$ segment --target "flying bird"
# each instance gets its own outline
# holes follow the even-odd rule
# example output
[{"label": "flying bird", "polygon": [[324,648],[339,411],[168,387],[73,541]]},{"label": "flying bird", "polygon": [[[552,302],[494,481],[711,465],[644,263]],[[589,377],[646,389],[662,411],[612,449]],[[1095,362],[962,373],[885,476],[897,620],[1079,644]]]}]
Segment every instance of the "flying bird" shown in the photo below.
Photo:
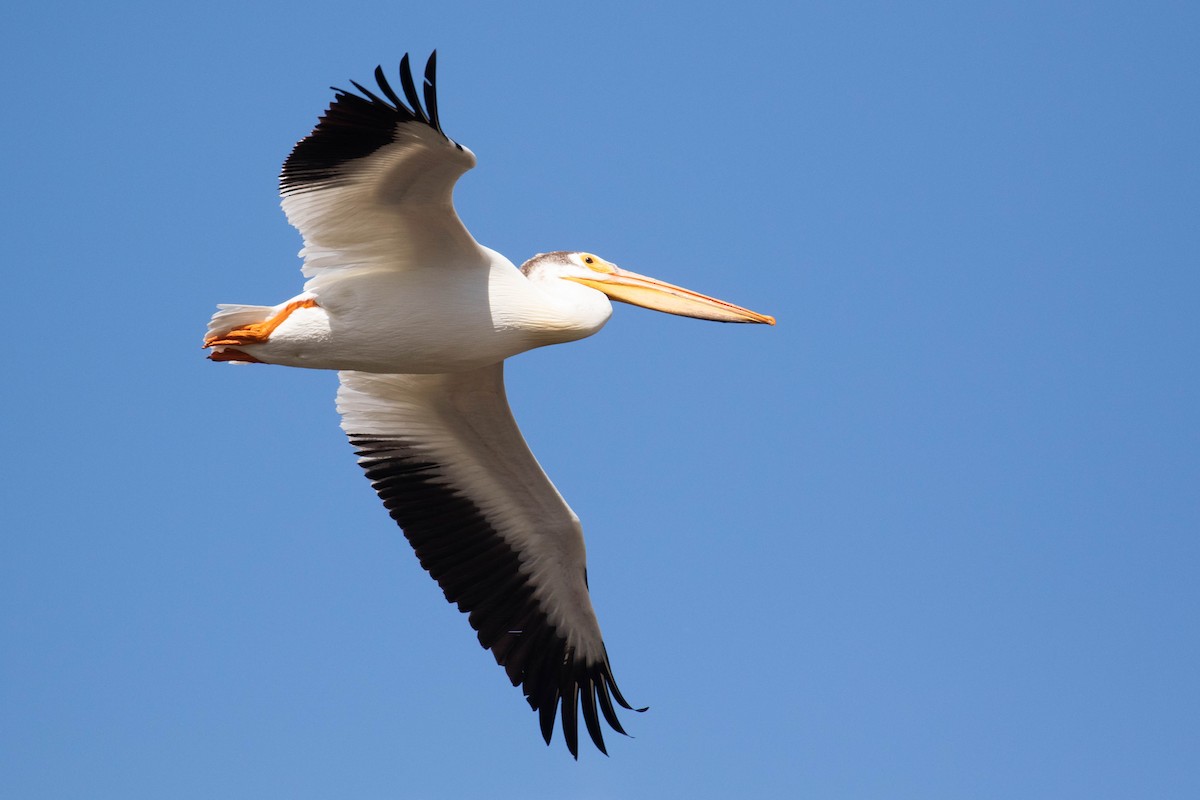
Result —
[{"label": "flying bird", "polygon": [[678,315],[725,322],[775,324],[772,317],[623,269],[591,253],[560,251],[538,254],[518,268],[503,255],[477,243],[453,210],[452,191],[457,178],[477,164],[473,152],[445,136],[438,116],[435,51],[428,60],[419,93],[406,54],[398,68],[402,98],[377,67],[374,91],[352,81],[357,93],[335,88],[333,100],[310,133],[293,148],[279,178],[283,212],[303,236],[303,293],[275,306],[219,305],[203,343],[213,361],[273,364],[340,371],[337,404],[345,431],[369,480],[447,599],[467,615],[479,638],[538,715],[542,736],[549,745],[560,707],[562,734],[572,755],[578,757],[578,713],[597,749],[606,753],[600,717],[615,731],[625,734],[612,702],[632,709],[617,687],[589,595],[581,524],[532,456],[509,410],[503,383],[503,360],[533,348],[577,340],[594,334],[610,319],[611,299]]}]

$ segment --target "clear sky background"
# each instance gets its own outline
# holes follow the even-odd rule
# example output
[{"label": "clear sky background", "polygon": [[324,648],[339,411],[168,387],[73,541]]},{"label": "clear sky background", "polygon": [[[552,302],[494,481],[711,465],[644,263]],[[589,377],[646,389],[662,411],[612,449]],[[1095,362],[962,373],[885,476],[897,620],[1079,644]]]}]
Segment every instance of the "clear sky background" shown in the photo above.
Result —
[{"label": "clear sky background", "polygon": [[[15,798],[1125,798],[1200,797],[1200,366],[1200,14],[1193,3],[538,3],[502,11],[498,4],[372,2],[252,4],[220,1],[175,8],[156,3],[36,3],[6,10],[2,39],[5,308],[3,493],[0,520],[0,796]],[[534,716],[417,562],[365,482],[337,425],[333,374],[207,363],[198,345],[215,302],[275,303],[300,291],[299,240],[277,207],[277,168],[340,86],[437,47],[443,126],[481,161],[458,185],[457,208],[476,238],[519,261],[541,250],[587,248],[621,265],[778,316],[777,328],[716,325],[623,307],[594,339],[517,357],[508,369],[511,402],[534,451],[586,525],[592,592],[620,686],[649,712],[622,716],[633,738],[609,736],[611,758],[542,745]]]}]

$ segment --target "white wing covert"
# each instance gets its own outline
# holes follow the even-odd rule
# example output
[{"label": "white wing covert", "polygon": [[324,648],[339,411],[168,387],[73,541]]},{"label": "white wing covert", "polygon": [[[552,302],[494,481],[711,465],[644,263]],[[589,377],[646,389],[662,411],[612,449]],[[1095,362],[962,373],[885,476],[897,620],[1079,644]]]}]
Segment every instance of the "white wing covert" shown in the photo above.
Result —
[{"label": "white wing covert", "polygon": [[452,193],[456,179],[476,164],[475,155],[443,134],[436,109],[436,51],[427,62],[423,86],[424,108],[414,82],[407,54],[400,64],[400,78],[407,105],[391,87],[381,67],[374,72],[381,96],[352,81],[360,95],[334,88],[336,95],[312,132],[296,145],[282,167],[280,182],[283,212],[304,237],[304,275],[312,279],[331,269],[403,269],[418,266],[482,265],[485,253],[462,224],[453,208]]},{"label": "white wing covert", "polygon": [[372,485],[449,601],[467,613],[481,644],[493,654],[539,716],[543,736],[549,744],[557,711],[561,705],[563,734],[571,753],[577,755],[579,706],[592,741],[605,752],[597,708],[614,730],[624,734],[611,700],[631,709],[615,684],[587,587],[584,543],[579,521],[538,465],[516,426],[504,394],[502,362],[473,372],[427,375],[391,375],[342,371],[338,399],[342,424]]}]

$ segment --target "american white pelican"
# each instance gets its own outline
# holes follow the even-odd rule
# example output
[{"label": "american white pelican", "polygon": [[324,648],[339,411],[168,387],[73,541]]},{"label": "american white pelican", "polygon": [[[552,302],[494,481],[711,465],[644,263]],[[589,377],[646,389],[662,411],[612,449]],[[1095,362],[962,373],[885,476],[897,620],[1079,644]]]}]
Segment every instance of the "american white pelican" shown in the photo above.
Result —
[{"label": "american white pelican", "polygon": [[399,66],[403,100],[377,67],[378,94],[354,82],[359,94],[339,90],[312,132],[297,144],[283,165],[280,181],[283,211],[303,236],[304,293],[276,306],[220,305],[204,342],[212,360],[340,370],[337,406],[360,463],[384,504],[450,602],[456,604],[536,713],[548,745],[560,705],[563,734],[571,754],[578,756],[578,708],[594,744],[605,753],[598,711],[615,731],[624,733],[611,700],[631,709],[616,686],[588,592],[581,523],[537,464],[513,420],[503,386],[503,359],[537,347],[580,339],[598,331],[611,315],[610,298],[666,312],[716,321],[774,324],[774,318],[625,270],[586,252],[553,252],[535,256],[518,269],[506,258],[474,241],[451,205],[454,182],[477,162],[471,151],[445,137],[438,118],[434,53],[427,62],[421,102],[406,55]]}]

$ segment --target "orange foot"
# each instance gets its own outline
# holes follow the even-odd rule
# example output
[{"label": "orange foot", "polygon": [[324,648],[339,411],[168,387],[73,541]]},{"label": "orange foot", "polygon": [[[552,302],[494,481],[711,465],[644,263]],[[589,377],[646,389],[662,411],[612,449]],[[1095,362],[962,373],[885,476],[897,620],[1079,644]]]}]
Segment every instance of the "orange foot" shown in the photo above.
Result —
[{"label": "orange foot", "polygon": [[264,363],[245,353],[235,349],[229,348],[225,348],[208,354],[208,358],[215,362],[228,362],[232,361],[252,363]]},{"label": "orange foot", "polygon": [[[203,347],[208,348],[218,346],[223,347],[262,343],[266,342],[273,331],[277,328],[297,309],[318,307],[315,298],[307,298],[289,303],[277,313],[264,321],[241,326],[221,334],[211,334],[205,338]],[[239,353],[237,358],[217,358],[222,353],[215,353],[210,356],[214,361],[237,360],[255,361],[256,360]]]}]

